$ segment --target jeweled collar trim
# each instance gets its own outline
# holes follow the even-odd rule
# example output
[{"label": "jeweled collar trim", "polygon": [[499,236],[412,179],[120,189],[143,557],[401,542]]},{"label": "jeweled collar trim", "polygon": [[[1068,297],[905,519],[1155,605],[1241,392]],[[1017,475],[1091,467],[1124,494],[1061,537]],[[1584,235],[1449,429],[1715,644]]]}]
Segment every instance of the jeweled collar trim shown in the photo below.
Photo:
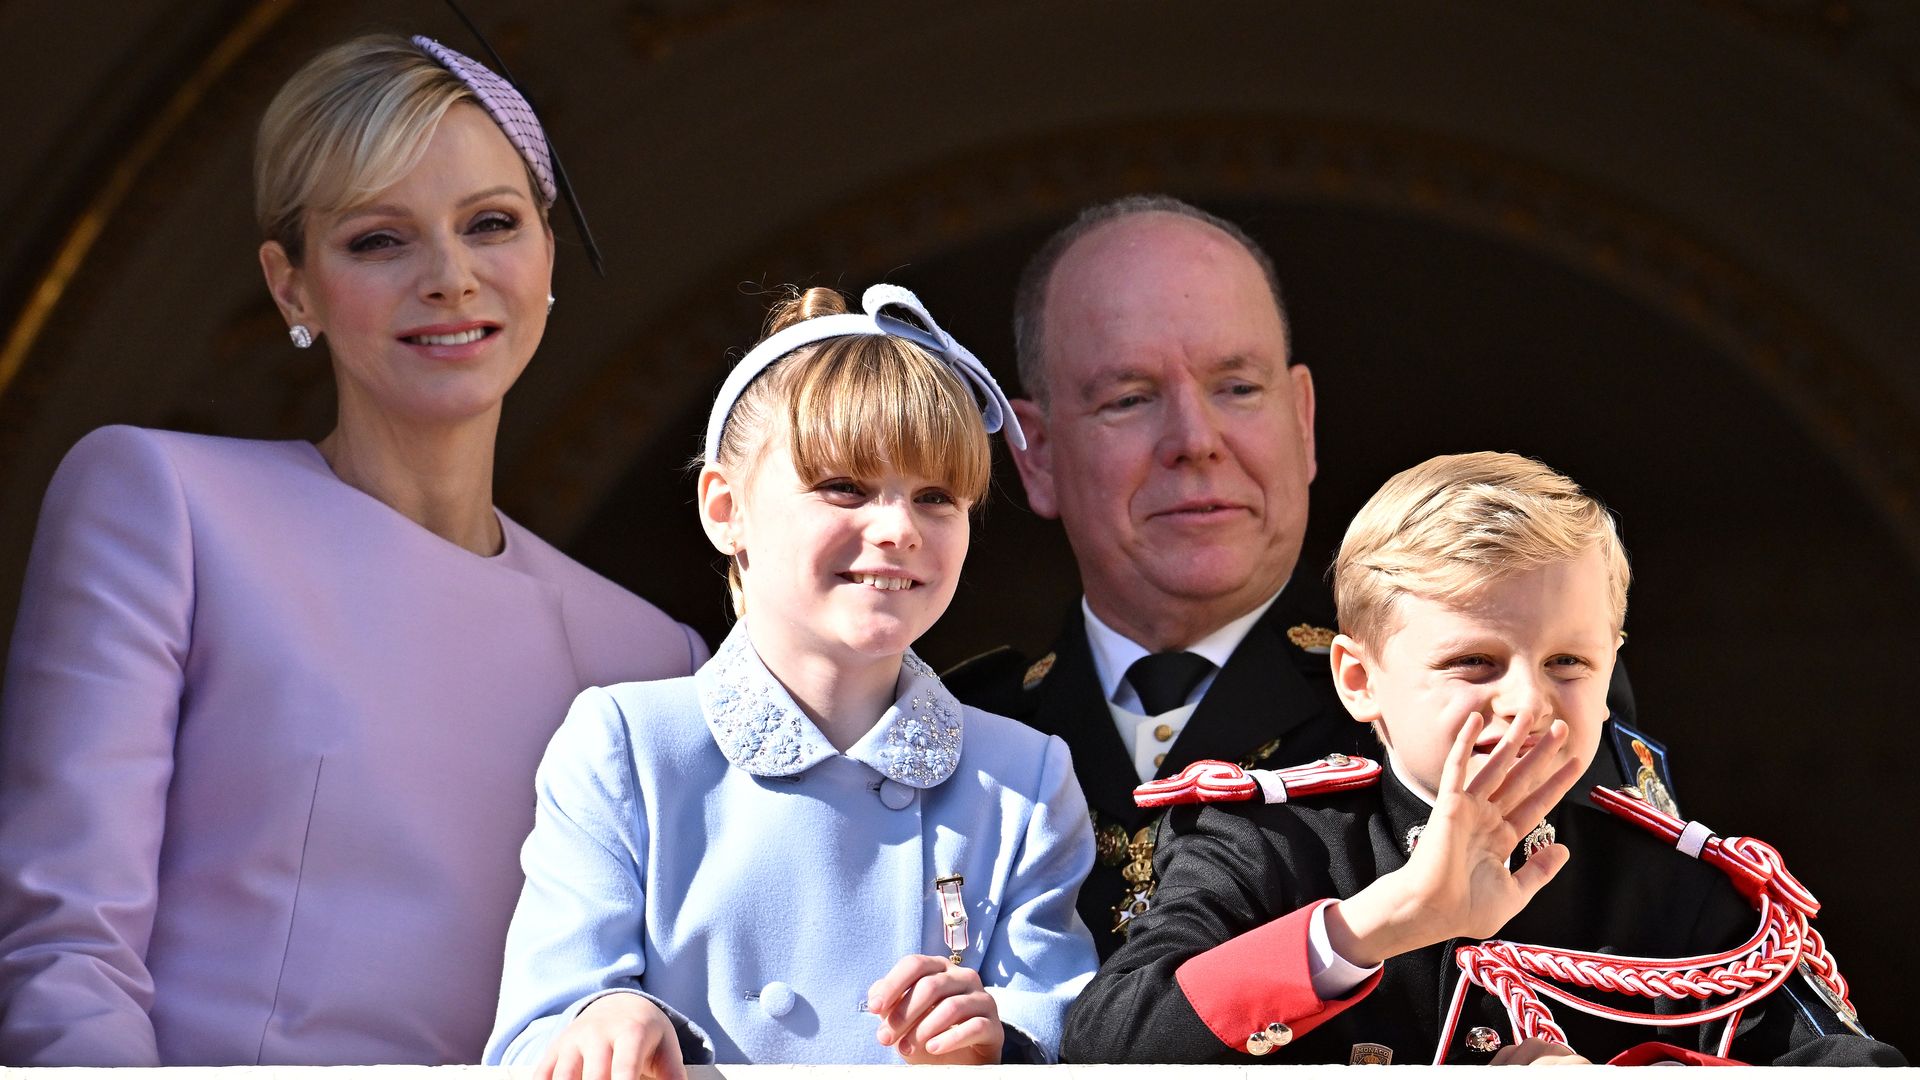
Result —
[{"label": "jeweled collar trim", "polygon": [[[758,776],[791,776],[839,754],[761,662],[741,621],[695,677],[704,716],[719,749],[732,765]],[[929,788],[944,782],[957,767],[962,745],[963,709],[925,662],[909,650],[904,656],[894,703],[845,756],[866,764],[888,778],[916,788]]]}]

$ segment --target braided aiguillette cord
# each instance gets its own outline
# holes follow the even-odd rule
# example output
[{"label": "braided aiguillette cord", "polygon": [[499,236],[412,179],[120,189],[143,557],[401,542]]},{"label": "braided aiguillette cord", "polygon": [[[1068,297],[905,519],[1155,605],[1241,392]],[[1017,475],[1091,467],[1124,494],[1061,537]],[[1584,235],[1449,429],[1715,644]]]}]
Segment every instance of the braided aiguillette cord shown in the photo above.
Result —
[{"label": "braided aiguillette cord", "polygon": [[[1565,1045],[1566,1036],[1540,998],[1546,997],[1593,1016],[1644,1026],[1691,1026],[1728,1018],[1719,1043],[1719,1056],[1727,1056],[1742,1012],[1775,990],[1803,960],[1849,1010],[1848,988],[1820,935],[1808,925],[1820,902],[1788,872],[1778,851],[1763,842],[1747,837],[1719,838],[1696,824],[1684,824],[1630,795],[1599,787],[1592,792],[1596,804],[1723,870],[1756,907],[1761,920],[1753,936],[1740,946],[1717,953],[1679,958],[1627,957],[1495,940],[1457,948],[1454,959],[1462,970],[1433,1063],[1441,1063],[1457,1029],[1468,986],[1477,985],[1500,1000],[1508,1013],[1515,1042],[1536,1038]],[[1596,990],[1671,1000],[1726,998],[1699,1011],[1678,1015],[1636,1011],[1584,999],[1557,984],[1570,984]]]}]

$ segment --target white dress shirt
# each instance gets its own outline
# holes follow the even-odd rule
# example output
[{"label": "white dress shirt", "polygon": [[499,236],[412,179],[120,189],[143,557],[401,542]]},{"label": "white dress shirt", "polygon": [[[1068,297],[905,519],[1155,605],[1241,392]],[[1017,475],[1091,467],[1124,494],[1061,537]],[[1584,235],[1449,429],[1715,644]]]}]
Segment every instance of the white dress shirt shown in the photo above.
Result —
[{"label": "white dress shirt", "polygon": [[[1119,734],[1142,782],[1152,779],[1166,753],[1234,651],[1281,594],[1277,592],[1262,604],[1184,649],[1207,658],[1215,669],[1199,681],[1181,706],[1157,715],[1146,715],[1136,690],[1125,677],[1132,664],[1152,652],[1101,621],[1083,596],[1082,606],[1091,653],[1099,681]],[[1349,962],[1332,947],[1326,928],[1323,903],[1313,914],[1309,929],[1309,976],[1315,992],[1323,1000],[1338,999],[1371,977],[1380,967],[1360,967]]]},{"label": "white dress shirt", "polygon": [[1136,689],[1124,678],[1133,663],[1152,652],[1101,621],[1083,597],[1082,606],[1090,649],[1099,681],[1117,730],[1142,783],[1153,777],[1167,752],[1226,663],[1254,625],[1278,599],[1279,591],[1263,603],[1185,648],[1214,663],[1214,670],[1198,682],[1182,706],[1157,715],[1146,715]]}]

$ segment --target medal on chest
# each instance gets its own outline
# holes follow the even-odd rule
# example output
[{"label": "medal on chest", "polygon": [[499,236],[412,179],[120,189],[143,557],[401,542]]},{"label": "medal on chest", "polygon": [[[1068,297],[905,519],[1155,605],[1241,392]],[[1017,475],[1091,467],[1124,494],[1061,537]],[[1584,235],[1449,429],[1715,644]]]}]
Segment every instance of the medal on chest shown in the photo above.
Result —
[{"label": "medal on chest", "polygon": [[955,965],[960,965],[969,942],[968,920],[961,891],[964,883],[963,875],[954,874],[935,878],[934,888],[942,919],[944,943],[950,952],[949,961]]}]

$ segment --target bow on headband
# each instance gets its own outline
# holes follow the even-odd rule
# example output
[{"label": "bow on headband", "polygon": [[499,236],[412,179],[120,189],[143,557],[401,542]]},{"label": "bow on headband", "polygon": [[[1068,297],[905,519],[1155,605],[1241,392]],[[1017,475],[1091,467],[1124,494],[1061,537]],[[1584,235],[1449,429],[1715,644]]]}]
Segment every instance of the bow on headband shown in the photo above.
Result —
[{"label": "bow on headband", "polygon": [[[848,313],[814,317],[784,328],[756,345],[729,374],[717,395],[707,426],[704,460],[710,463],[716,459],[724,425],[734,404],[752,380],[779,359],[803,347],[830,338],[850,336],[894,336],[912,342],[946,364],[973,391],[988,434],[1004,429],[1007,440],[1018,449],[1026,448],[1024,435],[1003,391],[983,363],[940,328],[914,293],[897,285],[879,284],[869,287],[861,297],[864,314]],[[913,317],[918,323],[887,313],[890,308]]]}]

